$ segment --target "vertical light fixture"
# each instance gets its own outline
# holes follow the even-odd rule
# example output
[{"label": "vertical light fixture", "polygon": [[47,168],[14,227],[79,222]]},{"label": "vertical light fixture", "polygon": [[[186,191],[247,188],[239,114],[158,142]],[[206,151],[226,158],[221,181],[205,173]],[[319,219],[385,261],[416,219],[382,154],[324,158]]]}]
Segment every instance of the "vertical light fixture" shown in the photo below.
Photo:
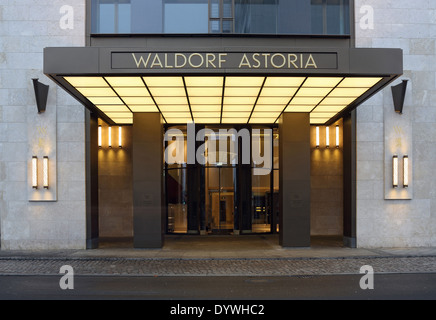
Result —
[{"label": "vertical light fixture", "polygon": [[32,188],[37,189],[38,187],[38,175],[37,177],[38,158],[35,156],[33,156],[32,159]]},{"label": "vertical light fixture", "polygon": [[48,189],[49,187],[49,160],[47,156],[44,156],[43,159],[43,185],[44,189]]},{"label": "vertical light fixture", "polygon": [[395,155],[393,157],[392,169],[393,183],[393,188],[397,188],[398,186],[398,157],[399,156]]},{"label": "vertical light fixture", "polygon": [[102,127],[100,124],[98,127],[98,145],[100,149],[102,146]]},{"label": "vertical light fixture", "polygon": [[111,148],[112,148],[112,137],[111,128],[109,125],[108,130],[108,147]]},{"label": "vertical light fixture", "polygon": [[339,148],[339,125],[336,125],[336,148]]},{"label": "vertical light fixture", "polygon": [[317,125],[316,130],[316,148],[319,148],[319,143],[320,139],[319,132],[319,128]]},{"label": "vertical light fixture", "polygon": [[122,128],[123,127],[119,126],[118,135],[120,136],[118,137],[119,143],[119,148],[122,148]]},{"label": "vertical light fixture", "polygon": [[408,188],[409,184],[409,160],[408,155],[404,155],[403,158],[403,186],[404,188]]},{"label": "vertical light fixture", "polygon": [[326,130],[326,148],[329,148],[330,143],[329,134],[329,128],[327,125]]}]

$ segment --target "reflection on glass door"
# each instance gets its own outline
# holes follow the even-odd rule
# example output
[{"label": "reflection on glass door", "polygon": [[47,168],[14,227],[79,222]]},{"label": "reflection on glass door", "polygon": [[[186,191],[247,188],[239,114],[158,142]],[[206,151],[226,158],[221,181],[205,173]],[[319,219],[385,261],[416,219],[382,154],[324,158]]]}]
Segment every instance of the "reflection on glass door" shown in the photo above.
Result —
[{"label": "reflection on glass door", "polygon": [[169,233],[187,233],[187,172],[186,167],[181,169],[172,169],[167,171],[167,190],[168,212],[168,224],[167,228]]},{"label": "reflection on glass door", "polygon": [[206,194],[206,220],[208,232],[214,234],[229,234],[233,232],[234,228],[234,168],[227,168],[213,167],[211,168],[206,168],[206,186],[205,190]]}]

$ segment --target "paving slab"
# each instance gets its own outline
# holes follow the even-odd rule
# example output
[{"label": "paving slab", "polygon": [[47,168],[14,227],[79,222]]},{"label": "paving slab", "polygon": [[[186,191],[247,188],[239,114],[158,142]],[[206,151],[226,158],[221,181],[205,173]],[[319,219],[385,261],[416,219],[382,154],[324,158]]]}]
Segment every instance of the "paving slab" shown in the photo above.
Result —
[{"label": "paving slab", "polygon": [[436,273],[436,248],[384,248],[372,249],[343,247],[336,239],[314,239],[311,248],[283,248],[278,245],[278,238],[274,235],[266,236],[234,237],[167,237],[163,249],[133,249],[131,241],[102,243],[99,249],[89,250],[46,250],[24,251],[0,251],[0,275],[58,275],[61,265],[71,265],[77,275],[97,275],[106,276],[110,275],[139,276],[293,276],[347,274],[359,274],[361,266],[368,265],[373,267],[375,273]]}]

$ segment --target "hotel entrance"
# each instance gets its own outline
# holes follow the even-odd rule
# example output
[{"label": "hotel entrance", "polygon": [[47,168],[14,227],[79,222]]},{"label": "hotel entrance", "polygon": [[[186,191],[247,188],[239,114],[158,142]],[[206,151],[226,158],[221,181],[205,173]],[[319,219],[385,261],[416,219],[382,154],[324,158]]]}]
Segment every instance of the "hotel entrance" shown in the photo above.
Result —
[{"label": "hotel entrance", "polygon": [[[165,155],[177,159],[177,152],[183,152],[183,157],[179,156],[180,163],[165,163],[164,171],[167,227],[167,234],[199,234],[203,235],[230,234],[237,235],[241,234],[274,233],[278,230],[278,191],[278,156],[279,137],[275,126],[213,126],[198,126],[194,128],[196,138],[202,132],[208,131],[205,141],[196,141],[195,152],[197,156],[194,163],[188,164],[188,138],[186,126],[167,126],[167,133],[172,129],[176,129],[171,135],[165,134]],[[177,141],[184,143],[176,147]]]},{"label": "hotel entrance", "polygon": [[[338,232],[339,219],[329,219],[343,208],[343,236],[351,245],[356,238],[355,181],[355,122],[352,111],[402,74],[402,51],[395,49],[366,49],[340,45],[336,48],[317,40],[303,41],[290,48],[288,42],[278,38],[265,47],[257,38],[244,39],[246,46],[236,46],[233,38],[220,38],[219,47],[213,38],[213,52],[201,37],[175,43],[173,38],[162,38],[160,44],[164,51],[156,51],[153,43],[144,44],[144,38],[129,38],[127,43],[103,47],[65,48],[45,48],[44,53],[44,73],[89,109],[87,116],[87,222],[87,240],[91,248],[99,239],[99,178],[112,171],[98,170],[99,150],[98,140],[99,120],[109,126],[129,126],[131,131],[131,196],[133,240],[135,248],[162,248],[165,234],[240,234],[279,233],[279,244],[284,247],[310,247],[311,232]],[[325,131],[343,123],[343,146],[337,150],[328,146],[327,134],[325,143],[311,140],[318,125]],[[107,155],[121,155],[112,151],[109,145]],[[271,141],[271,151],[266,152],[267,141]],[[122,194],[118,189],[113,194]]]}]

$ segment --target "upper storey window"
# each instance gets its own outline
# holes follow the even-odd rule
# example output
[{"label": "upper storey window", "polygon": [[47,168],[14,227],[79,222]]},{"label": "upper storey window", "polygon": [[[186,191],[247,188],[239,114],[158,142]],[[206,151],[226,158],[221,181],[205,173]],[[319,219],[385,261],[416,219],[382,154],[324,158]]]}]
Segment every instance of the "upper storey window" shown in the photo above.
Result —
[{"label": "upper storey window", "polygon": [[135,34],[220,34],[305,35],[350,35],[350,13],[349,0],[146,0],[92,0],[92,34],[117,34],[128,33]]}]

